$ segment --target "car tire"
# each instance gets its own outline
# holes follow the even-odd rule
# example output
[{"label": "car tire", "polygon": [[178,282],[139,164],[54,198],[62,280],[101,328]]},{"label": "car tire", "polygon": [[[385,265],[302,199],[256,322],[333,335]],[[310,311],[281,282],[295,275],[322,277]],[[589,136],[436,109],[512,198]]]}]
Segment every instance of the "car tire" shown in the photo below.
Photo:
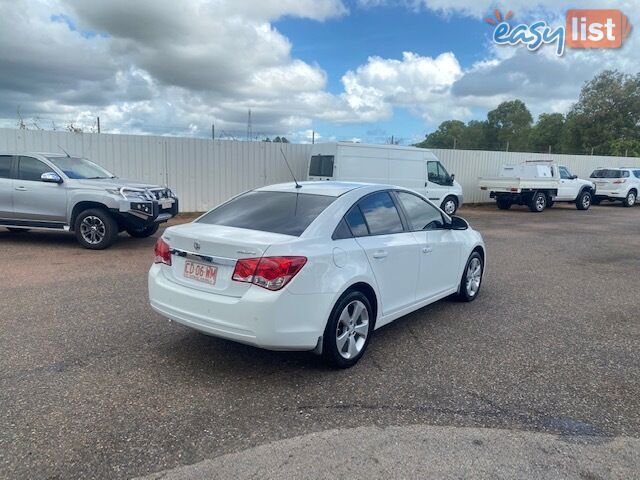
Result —
[{"label": "car tire", "polygon": [[465,266],[461,279],[457,296],[458,300],[465,302],[470,302],[476,299],[480,291],[484,270],[484,263],[481,255],[475,250],[470,256]]},{"label": "car tire", "polygon": [[507,210],[511,208],[512,204],[512,202],[510,198],[497,197],[496,200],[497,207],[502,210]]},{"label": "car tire", "polygon": [[25,233],[31,230],[28,228],[27,228],[7,227],[7,230],[13,233]]},{"label": "car tire", "polygon": [[528,205],[531,212],[540,213],[544,211],[547,205],[547,197],[545,193],[541,192],[536,192],[532,197]]},{"label": "car tire", "polygon": [[455,214],[458,208],[458,199],[454,196],[450,195],[445,198],[441,204],[440,208],[448,215],[451,216]]},{"label": "car tire", "polygon": [[126,230],[128,234],[132,237],[137,238],[145,238],[149,237],[153,235],[158,231],[159,227],[159,223],[155,223],[152,225],[141,229],[137,229],[127,228]]},{"label": "car tire", "polygon": [[588,191],[582,191],[576,199],[575,203],[578,210],[587,210],[590,208],[592,201],[592,194]]},{"label": "car tire", "polygon": [[77,239],[82,246],[88,249],[97,250],[101,250],[107,248],[113,244],[118,233],[118,226],[116,222],[106,210],[100,209],[88,209],[81,212],[77,217],[74,224],[74,231]]},{"label": "car tire", "polygon": [[344,369],[351,367],[357,363],[364,354],[373,332],[373,327],[375,320],[372,308],[368,298],[361,291],[351,291],[341,297],[334,307],[326,326],[323,338],[323,358],[331,367]]},{"label": "car tire", "polygon": [[631,190],[622,202],[624,207],[631,207],[635,205],[637,198],[637,194],[635,190]]}]

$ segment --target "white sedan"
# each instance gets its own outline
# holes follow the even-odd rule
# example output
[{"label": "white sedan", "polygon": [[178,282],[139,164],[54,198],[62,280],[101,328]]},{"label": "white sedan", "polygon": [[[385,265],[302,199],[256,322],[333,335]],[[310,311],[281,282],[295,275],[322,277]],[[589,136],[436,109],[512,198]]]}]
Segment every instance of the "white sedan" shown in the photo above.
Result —
[{"label": "white sedan", "polygon": [[155,246],[155,262],[149,273],[149,293],[151,306],[165,317],[207,334],[274,350],[312,350],[323,355],[332,365],[343,368],[352,366],[362,357],[375,329],[426,305],[454,294],[464,301],[471,301],[478,297],[485,265],[485,247],[481,236],[461,218],[448,216],[423,197],[410,190],[392,186],[324,181],[282,184],[259,188],[234,197],[190,223],[167,228]]}]

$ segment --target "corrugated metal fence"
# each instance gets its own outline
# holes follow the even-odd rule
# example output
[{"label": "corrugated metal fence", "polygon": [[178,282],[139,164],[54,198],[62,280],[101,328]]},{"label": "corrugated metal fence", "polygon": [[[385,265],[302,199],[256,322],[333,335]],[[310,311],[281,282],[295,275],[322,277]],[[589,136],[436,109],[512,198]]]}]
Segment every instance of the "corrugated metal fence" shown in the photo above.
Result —
[{"label": "corrugated metal fence", "polygon": [[[33,151],[60,152],[59,146],[71,154],[89,158],[120,177],[153,183],[169,185],[180,197],[182,211],[205,211],[233,195],[254,187],[292,180],[280,152],[281,147],[299,180],[305,178],[311,145],[273,143],[149,136],[0,129],[0,151],[24,152]],[[462,185],[466,202],[489,202],[488,193],[480,191],[477,186],[478,176],[495,176],[502,165],[537,159],[550,159],[567,166],[573,173],[587,178],[593,169],[600,166],[640,165],[640,159],[617,157],[535,154],[528,153],[450,150],[432,150]]]}]

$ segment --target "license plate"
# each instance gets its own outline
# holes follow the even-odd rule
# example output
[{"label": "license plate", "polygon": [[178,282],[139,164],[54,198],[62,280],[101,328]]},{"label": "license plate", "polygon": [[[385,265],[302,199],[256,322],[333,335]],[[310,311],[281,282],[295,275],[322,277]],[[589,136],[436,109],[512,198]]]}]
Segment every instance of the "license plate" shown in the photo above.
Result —
[{"label": "license plate", "polygon": [[208,284],[215,285],[217,274],[217,267],[197,262],[189,261],[185,261],[184,273],[184,277]]},{"label": "license plate", "polygon": [[159,201],[161,208],[165,209],[171,207],[173,204],[173,199],[163,199]]}]

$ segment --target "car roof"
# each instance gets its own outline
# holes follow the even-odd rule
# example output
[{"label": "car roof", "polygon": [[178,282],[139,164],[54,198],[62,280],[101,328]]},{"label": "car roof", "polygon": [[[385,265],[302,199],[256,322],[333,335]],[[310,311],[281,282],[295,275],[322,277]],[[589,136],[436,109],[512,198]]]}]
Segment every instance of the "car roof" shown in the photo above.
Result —
[{"label": "car roof", "polygon": [[297,188],[294,182],[271,185],[255,189],[254,191],[285,192],[331,196],[338,197],[353,190],[373,186],[372,184],[353,182],[327,181],[305,181],[297,183],[301,186]]}]

